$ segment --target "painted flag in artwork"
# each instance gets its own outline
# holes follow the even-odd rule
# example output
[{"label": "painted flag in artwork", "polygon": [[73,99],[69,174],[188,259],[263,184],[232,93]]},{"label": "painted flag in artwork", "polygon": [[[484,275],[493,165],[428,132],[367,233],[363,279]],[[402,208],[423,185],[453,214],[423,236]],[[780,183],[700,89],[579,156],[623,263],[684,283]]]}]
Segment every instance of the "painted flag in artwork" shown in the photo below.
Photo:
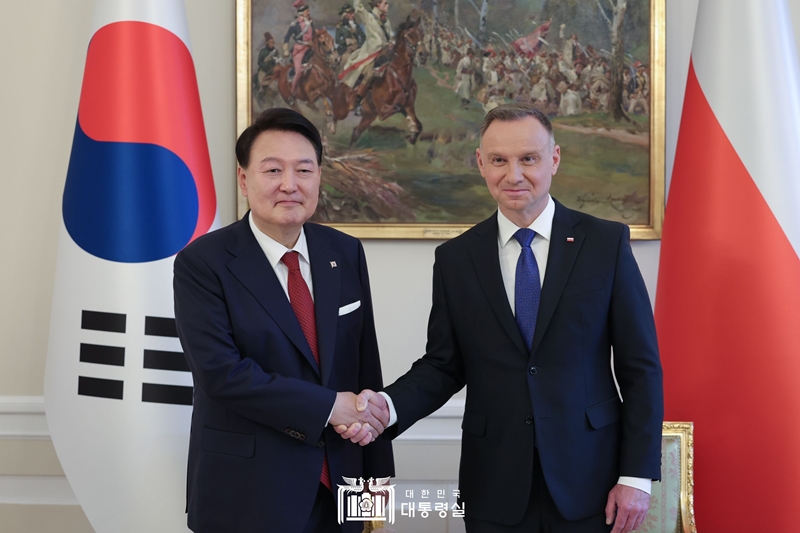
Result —
[{"label": "painted flag in artwork", "polygon": [[193,382],[177,337],[173,312],[172,266],[175,253],[216,225],[216,198],[183,0],[98,0],[87,57],[71,155],[65,184],[45,381],[46,414],[54,446],[73,491],[97,533],[140,533],[144,531],[186,531],[185,486]]},{"label": "painted flag in artwork", "polygon": [[800,301],[800,75],[789,9],[784,0],[700,0],[681,124],[664,224],[656,302],[656,319],[665,379],[665,419],[695,422],[695,506],[698,529],[712,532],[791,531],[797,530],[796,502],[800,500]]}]

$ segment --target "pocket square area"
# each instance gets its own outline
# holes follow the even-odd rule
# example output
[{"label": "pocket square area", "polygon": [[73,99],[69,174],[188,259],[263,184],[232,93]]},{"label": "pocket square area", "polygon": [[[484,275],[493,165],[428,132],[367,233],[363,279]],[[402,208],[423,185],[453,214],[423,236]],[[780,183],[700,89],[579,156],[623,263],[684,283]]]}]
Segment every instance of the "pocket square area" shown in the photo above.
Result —
[{"label": "pocket square area", "polygon": [[341,307],[340,306],[338,315],[341,316],[348,314],[358,309],[362,305],[360,300]]}]

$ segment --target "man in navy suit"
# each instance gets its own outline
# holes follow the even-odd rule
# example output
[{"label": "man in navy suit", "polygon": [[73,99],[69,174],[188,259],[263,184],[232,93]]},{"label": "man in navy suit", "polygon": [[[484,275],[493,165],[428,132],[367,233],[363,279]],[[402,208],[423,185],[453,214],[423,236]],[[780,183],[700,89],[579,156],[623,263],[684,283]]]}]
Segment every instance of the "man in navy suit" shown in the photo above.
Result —
[{"label": "man in navy suit", "polygon": [[[433,282],[433,298],[426,353],[407,373],[379,394],[365,390],[359,397],[360,407],[373,404],[392,412],[386,435],[395,436],[443,405],[455,393],[467,385],[459,479],[468,532],[582,533],[610,531],[626,533],[640,527],[648,509],[651,479],[660,479],[660,448],[663,411],[662,377],[650,300],[630,248],[628,227],[568,209],[550,197],[549,189],[562,157],[548,118],[529,104],[506,104],[489,112],[483,122],[476,162],[499,209],[496,214],[436,249]],[[610,361],[613,346],[613,367],[624,404],[618,395]],[[356,432],[341,426],[336,429],[346,438]]]},{"label": "man in navy suit", "polygon": [[[338,525],[335,494],[343,476],[355,478],[394,476],[391,442],[382,440],[364,448],[385,426],[369,411],[356,411],[355,393],[365,388],[383,387],[365,256],[360,241],[335,230],[306,222],[314,213],[318,200],[322,146],[318,130],[298,112],[282,108],[264,112],[237,140],[238,183],[252,210],[242,220],[197,239],[176,256],[174,271],[175,310],[179,336],[195,382],[188,469],[187,492],[188,525],[194,532],[356,532],[364,525],[354,521]],[[348,425],[356,443],[338,438],[331,425]]]}]

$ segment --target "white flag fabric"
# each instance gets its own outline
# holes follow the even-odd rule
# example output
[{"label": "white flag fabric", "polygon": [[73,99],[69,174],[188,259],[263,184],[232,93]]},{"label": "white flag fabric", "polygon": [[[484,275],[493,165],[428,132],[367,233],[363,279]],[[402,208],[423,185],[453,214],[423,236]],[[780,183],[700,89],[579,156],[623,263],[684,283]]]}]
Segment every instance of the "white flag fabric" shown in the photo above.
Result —
[{"label": "white flag fabric", "polygon": [[46,414],[55,449],[76,496],[97,533],[140,533],[146,531],[186,531],[185,504],[186,465],[192,400],[192,380],[175,331],[172,290],[172,266],[175,253],[216,225],[216,200],[194,66],[190,49],[183,0],[100,0],[96,3],[94,31],[88,50],[71,156],[65,185],[45,381]]}]

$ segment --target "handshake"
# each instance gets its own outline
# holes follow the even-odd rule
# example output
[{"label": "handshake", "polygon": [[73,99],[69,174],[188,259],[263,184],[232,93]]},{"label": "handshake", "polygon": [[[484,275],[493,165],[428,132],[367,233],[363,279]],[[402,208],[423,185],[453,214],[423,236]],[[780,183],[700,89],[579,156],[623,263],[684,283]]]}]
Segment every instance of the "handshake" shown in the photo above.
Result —
[{"label": "handshake", "polygon": [[389,408],[385,398],[381,395],[366,388],[357,396],[351,392],[338,392],[337,396],[329,422],[342,437],[360,445],[364,446],[375,440],[385,429],[389,425],[390,415]]}]

